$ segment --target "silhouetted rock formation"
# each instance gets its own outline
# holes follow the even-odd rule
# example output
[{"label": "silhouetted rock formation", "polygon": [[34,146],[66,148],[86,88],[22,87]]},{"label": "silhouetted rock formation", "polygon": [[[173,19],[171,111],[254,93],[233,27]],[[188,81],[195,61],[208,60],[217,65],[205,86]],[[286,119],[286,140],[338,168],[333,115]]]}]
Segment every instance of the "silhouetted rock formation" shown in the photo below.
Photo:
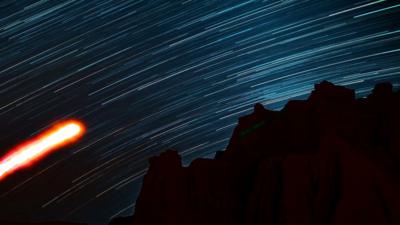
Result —
[{"label": "silhouetted rock formation", "polygon": [[315,225],[363,225],[370,224],[379,225],[400,224],[400,92],[392,92],[392,85],[388,83],[379,84],[366,99],[356,99],[354,91],[325,81],[317,85],[307,101],[291,101],[280,111],[269,111],[258,103],[251,115],[241,117],[226,150],[217,154],[215,159],[195,159],[189,167],[182,167],[180,155],[170,150],[150,159],[150,167],[145,179],[136,207],[133,225]]}]

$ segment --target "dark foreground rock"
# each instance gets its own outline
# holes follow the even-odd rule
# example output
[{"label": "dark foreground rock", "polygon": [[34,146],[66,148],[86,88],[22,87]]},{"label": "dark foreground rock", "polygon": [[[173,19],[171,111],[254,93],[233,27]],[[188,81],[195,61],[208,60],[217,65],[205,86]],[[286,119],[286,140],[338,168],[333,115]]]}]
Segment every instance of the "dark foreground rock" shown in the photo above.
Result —
[{"label": "dark foreground rock", "polygon": [[217,153],[215,159],[198,159],[193,161],[189,167],[182,167],[180,155],[170,150],[150,159],[150,167],[137,202],[133,225],[309,225],[348,225],[386,225],[400,224],[400,92],[393,92],[391,84],[385,83],[377,85],[371,94],[365,99],[356,99],[354,91],[328,82],[323,82],[317,85],[306,101],[291,101],[280,111],[271,111],[258,104],[252,114],[239,119],[238,125],[235,129],[226,151]]}]

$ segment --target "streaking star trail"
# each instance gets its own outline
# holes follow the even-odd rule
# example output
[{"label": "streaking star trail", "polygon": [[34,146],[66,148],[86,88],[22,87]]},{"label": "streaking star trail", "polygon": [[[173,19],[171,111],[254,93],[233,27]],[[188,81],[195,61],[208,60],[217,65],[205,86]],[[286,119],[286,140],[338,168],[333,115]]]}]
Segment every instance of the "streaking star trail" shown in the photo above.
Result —
[{"label": "streaking star trail", "polygon": [[56,124],[52,127],[36,137],[16,147],[3,157],[0,161],[0,180],[4,179],[7,176],[17,170],[28,166],[44,157],[53,151],[58,149],[66,145],[76,141],[84,134],[85,128],[82,122],[75,120],[68,120]]},{"label": "streaking star trail", "polygon": [[[168,149],[179,150],[184,166],[198,158],[213,158],[216,152],[225,150],[239,117],[252,113],[254,103],[260,103],[272,110],[281,110],[288,100],[306,98],[315,84],[325,80],[356,90],[357,97],[366,97],[376,83],[391,82],[397,91],[400,87],[400,1],[392,0],[234,0],[228,1],[206,0],[163,0],[141,1],[79,0],[0,0],[0,135],[0,146],[13,146],[35,127],[43,127],[60,118],[81,118],[90,129],[90,134],[72,148],[68,158],[56,153],[52,159],[40,161],[40,167],[0,184],[0,217],[20,221],[22,212],[28,220],[62,219],[97,225],[107,224],[114,217],[132,215],[148,164],[148,159]],[[7,151],[1,151],[0,160]]]}]

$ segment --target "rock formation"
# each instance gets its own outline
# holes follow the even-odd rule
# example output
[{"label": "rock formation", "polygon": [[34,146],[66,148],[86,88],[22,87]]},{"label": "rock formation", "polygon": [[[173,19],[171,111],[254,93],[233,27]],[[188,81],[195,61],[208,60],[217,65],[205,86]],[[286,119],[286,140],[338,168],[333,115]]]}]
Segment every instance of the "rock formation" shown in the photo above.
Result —
[{"label": "rock formation", "polygon": [[180,157],[176,151],[169,150],[150,159],[150,168],[144,178],[142,190],[137,201],[133,224],[138,225],[348,225],[391,225],[400,224],[400,92],[393,92],[391,83],[378,84],[367,98],[356,99],[354,91],[325,81],[316,85],[308,99],[291,101],[280,111],[267,110],[260,104],[255,104],[253,114],[239,118],[239,122],[225,151],[217,153],[215,159],[196,159],[187,167],[182,166]]}]

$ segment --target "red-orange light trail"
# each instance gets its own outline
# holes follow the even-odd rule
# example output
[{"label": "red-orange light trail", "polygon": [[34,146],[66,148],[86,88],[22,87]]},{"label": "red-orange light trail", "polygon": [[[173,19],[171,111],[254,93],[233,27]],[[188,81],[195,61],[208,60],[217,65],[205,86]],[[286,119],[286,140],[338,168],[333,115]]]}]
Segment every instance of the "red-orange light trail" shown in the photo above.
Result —
[{"label": "red-orange light trail", "polygon": [[44,157],[50,153],[70,143],[77,141],[85,132],[85,127],[82,122],[75,120],[68,120],[56,124],[47,130],[35,137],[17,146],[8,152],[5,156],[0,159],[0,180],[4,179],[4,178],[17,170],[28,166]]}]

